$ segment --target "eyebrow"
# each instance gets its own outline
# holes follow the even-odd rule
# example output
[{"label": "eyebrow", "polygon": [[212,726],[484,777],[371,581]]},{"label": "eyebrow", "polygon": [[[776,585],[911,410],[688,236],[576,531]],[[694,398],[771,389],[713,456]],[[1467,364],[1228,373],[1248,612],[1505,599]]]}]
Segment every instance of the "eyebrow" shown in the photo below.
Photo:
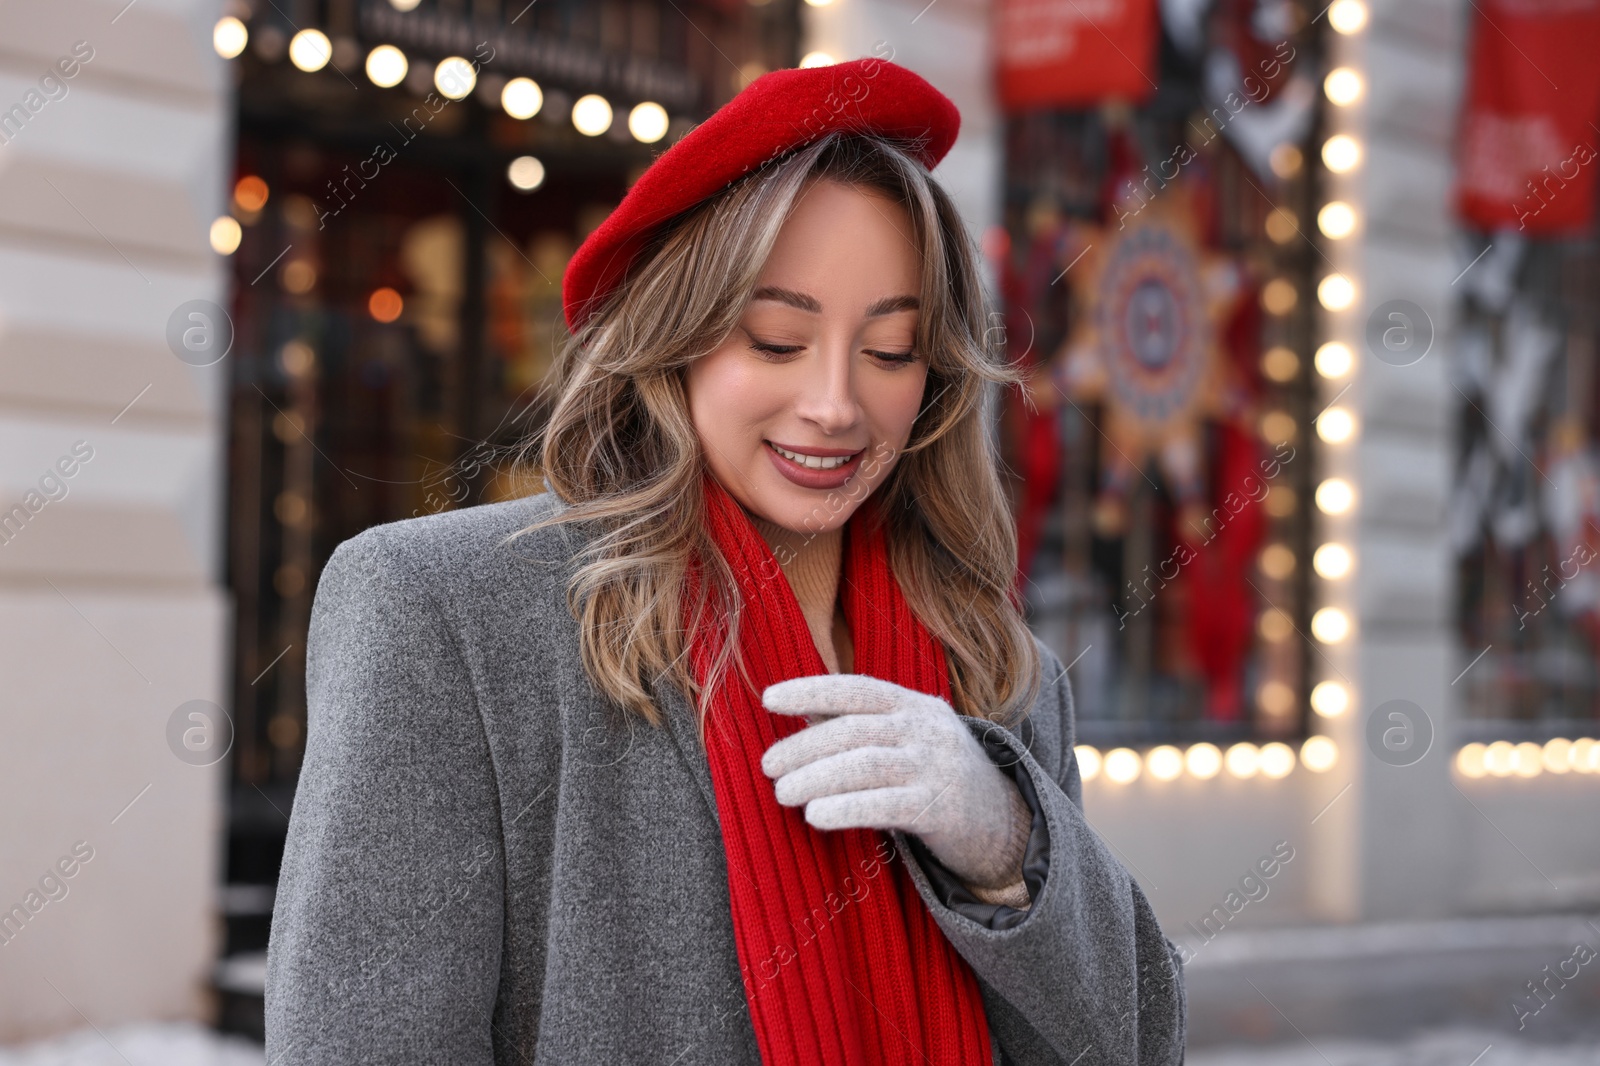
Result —
[{"label": "eyebrow", "polygon": [[[773,300],[812,313],[820,313],[822,309],[820,302],[810,295],[776,286],[762,286],[754,291],[751,300]],[[907,310],[919,310],[920,299],[914,295],[904,294],[878,299],[866,309],[866,317],[876,317]]]}]

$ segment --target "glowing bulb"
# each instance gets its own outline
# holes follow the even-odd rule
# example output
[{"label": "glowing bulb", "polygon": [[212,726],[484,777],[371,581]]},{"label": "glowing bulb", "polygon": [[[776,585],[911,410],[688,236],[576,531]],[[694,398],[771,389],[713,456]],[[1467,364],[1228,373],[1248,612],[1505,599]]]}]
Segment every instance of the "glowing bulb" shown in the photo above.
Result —
[{"label": "glowing bulb", "polygon": [[1353,283],[1342,274],[1330,274],[1322,279],[1318,286],[1318,299],[1324,308],[1331,311],[1341,311],[1347,309],[1353,304],[1355,297],[1355,289]]},{"label": "glowing bulb", "polygon": [[1573,769],[1581,773],[1591,773],[1600,770],[1600,744],[1591,738],[1580,738],[1574,742],[1571,757]]},{"label": "glowing bulb", "polygon": [[1232,776],[1243,779],[1249,778],[1255,775],[1259,768],[1259,750],[1253,743],[1241,742],[1229,747],[1225,757],[1225,764],[1228,771]]},{"label": "glowing bulb", "polygon": [[1318,683],[1313,689],[1310,696],[1310,702],[1314,711],[1324,717],[1334,718],[1343,715],[1349,707],[1350,697],[1348,689],[1338,682],[1329,680]]},{"label": "glowing bulb", "polygon": [[1104,772],[1110,780],[1119,784],[1129,783],[1138,778],[1142,770],[1142,762],[1136,752],[1126,747],[1114,749],[1106,754],[1104,762]]},{"label": "glowing bulb", "polygon": [[1315,354],[1314,363],[1319,374],[1325,378],[1337,379],[1346,376],[1354,365],[1353,353],[1347,345],[1336,341],[1330,341],[1320,346]]},{"label": "glowing bulb", "polygon": [[217,21],[213,30],[213,45],[216,52],[222,59],[233,59],[240,55],[244,50],[248,42],[248,29],[241,20],[233,16],[225,16]]},{"label": "glowing bulb", "polygon": [[1351,439],[1355,432],[1355,419],[1348,409],[1336,406],[1328,409],[1321,414],[1317,420],[1317,433],[1322,440],[1331,444],[1342,444]]},{"label": "glowing bulb", "polygon": [[365,62],[365,70],[369,80],[379,87],[389,88],[400,84],[405,78],[409,68],[409,63],[404,53],[396,46],[384,44],[373,48],[369,53]]},{"label": "glowing bulb", "polygon": [[240,210],[249,213],[258,212],[263,208],[269,197],[269,188],[263,179],[255,175],[247,175],[240,178],[234,187],[233,200]]},{"label": "glowing bulb", "polygon": [[1293,380],[1299,372],[1300,359],[1292,349],[1282,346],[1275,346],[1264,354],[1261,361],[1261,369],[1268,378],[1277,383],[1287,383]]},{"label": "glowing bulb", "polygon": [[1282,742],[1270,742],[1261,748],[1258,755],[1258,765],[1261,773],[1271,779],[1279,779],[1288,775],[1296,766],[1296,757],[1292,748]]},{"label": "glowing bulb", "polygon": [[1264,226],[1266,233],[1275,243],[1286,244],[1300,234],[1298,220],[1293,211],[1279,206],[1267,215]]},{"label": "glowing bulb", "polygon": [[667,113],[661,105],[653,102],[644,102],[635,106],[629,113],[628,128],[633,137],[642,143],[654,143],[660,140],[667,131],[669,122]]},{"label": "glowing bulb", "polygon": [[1321,773],[1331,769],[1338,761],[1338,747],[1330,737],[1317,735],[1307,739],[1302,746],[1300,756],[1302,763],[1311,771]]},{"label": "glowing bulb", "polygon": [[520,156],[510,163],[507,170],[507,178],[514,188],[524,192],[528,192],[540,187],[545,177],[545,168],[541,161],[532,156]]},{"label": "glowing bulb", "polygon": [[471,63],[460,56],[451,56],[442,60],[436,65],[434,73],[434,84],[441,95],[451,100],[464,99],[472,92],[476,84],[476,73]]},{"label": "glowing bulb", "polygon": [[1322,207],[1318,214],[1318,227],[1323,234],[1331,239],[1342,239],[1353,233],[1356,225],[1356,215],[1350,205],[1342,201],[1332,201]]},{"label": "glowing bulb", "polygon": [[1292,574],[1296,565],[1296,558],[1294,552],[1284,544],[1275,543],[1266,547],[1260,555],[1259,564],[1264,575],[1273,580],[1285,580]]},{"label": "glowing bulb", "polygon": [[1324,144],[1322,150],[1322,158],[1326,167],[1332,172],[1338,174],[1348,173],[1360,165],[1362,157],[1362,149],[1359,141],[1347,134],[1338,134],[1329,138]]},{"label": "glowing bulb", "polygon": [[1457,772],[1464,777],[1474,779],[1483,777],[1487,771],[1485,759],[1486,746],[1481,743],[1470,743],[1461,748],[1457,753],[1454,764]]},{"label": "glowing bulb", "polygon": [[501,104],[506,113],[515,119],[524,120],[534,117],[542,109],[543,99],[542,90],[534,80],[526,77],[516,77],[507,82],[502,91]]},{"label": "glowing bulb", "polygon": [[238,249],[242,239],[242,229],[239,222],[232,217],[226,215],[216,219],[211,225],[209,231],[209,241],[213,250],[220,255],[230,255]]},{"label": "glowing bulb", "polygon": [[1276,716],[1286,715],[1294,708],[1294,693],[1290,686],[1280,680],[1269,680],[1261,685],[1257,693],[1257,702],[1262,711],[1269,715]]},{"label": "glowing bulb", "polygon": [[1151,776],[1160,781],[1172,781],[1182,774],[1184,766],[1183,753],[1176,747],[1169,745],[1161,745],[1150,750],[1145,756],[1145,768]]},{"label": "glowing bulb", "polygon": [[1495,741],[1486,748],[1484,754],[1484,765],[1489,773],[1497,777],[1507,777],[1515,770],[1515,747],[1509,741]]},{"label": "glowing bulb", "polygon": [[1572,769],[1573,744],[1570,740],[1563,738],[1552,738],[1543,746],[1542,757],[1544,768],[1553,773],[1565,773]]},{"label": "glowing bulb", "polygon": [[1262,288],[1261,301],[1263,308],[1271,314],[1278,315],[1286,314],[1293,309],[1298,300],[1298,295],[1293,283],[1284,278],[1273,278]]},{"label": "glowing bulb", "polygon": [[1523,742],[1515,745],[1513,753],[1513,772],[1518,776],[1529,778],[1537,776],[1543,771],[1543,751],[1541,746],[1532,742]]},{"label": "glowing bulb", "polygon": [[1099,775],[1102,767],[1102,759],[1100,753],[1096,748],[1086,745],[1075,746],[1074,752],[1079,768],[1080,776],[1083,781],[1091,781]]},{"label": "glowing bulb", "polygon": [[613,115],[611,105],[603,97],[596,94],[588,94],[576,100],[571,115],[575,129],[587,136],[597,136],[605,132],[611,126]]},{"label": "glowing bulb", "polygon": [[1334,0],[1328,10],[1329,23],[1336,32],[1345,35],[1351,35],[1360,31],[1366,24],[1368,15],[1366,5],[1360,0]]},{"label": "glowing bulb", "polygon": [[389,0],[390,5],[395,9],[402,12],[408,12],[413,10],[419,6],[421,0]]},{"label": "glowing bulb", "polygon": [[1354,490],[1348,481],[1340,478],[1330,478],[1323,481],[1317,488],[1315,496],[1317,507],[1326,514],[1336,516],[1345,514],[1351,510],[1355,499]]},{"label": "glowing bulb", "polygon": [[296,33],[291,40],[289,47],[289,56],[292,63],[299,69],[307,73],[318,71],[328,63],[331,57],[331,44],[325,34],[315,28],[306,28]]},{"label": "glowing bulb", "polygon": [[1292,416],[1282,411],[1272,411],[1263,416],[1261,423],[1261,434],[1267,442],[1275,445],[1287,443],[1293,440],[1297,431],[1297,424]]},{"label": "glowing bulb", "polygon": [[1347,67],[1334,68],[1324,80],[1324,90],[1329,100],[1337,106],[1348,106],[1360,99],[1364,88],[1363,81],[1357,72]]},{"label": "glowing bulb", "polygon": [[398,319],[403,310],[403,299],[395,289],[386,286],[376,290],[369,296],[368,309],[372,317],[380,323],[390,323]]},{"label": "glowing bulb", "polygon": [[1329,580],[1340,580],[1348,576],[1353,567],[1353,554],[1344,544],[1330,542],[1319,546],[1313,557],[1313,566],[1319,576]]},{"label": "glowing bulb", "polygon": [[1351,622],[1347,613],[1340,608],[1326,607],[1317,611],[1313,616],[1311,623],[1312,634],[1320,641],[1327,644],[1340,643],[1348,637],[1351,627]]},{"label": "glowing bulb", "polygon": [[1190,774],[1200,780],[1208,780],[1216,776],[1221,769],[1223,760],[1221,751],[1215,745],[1203,742],[1190,746],[1185,754],[1185,765]]},{"label": "glowing bulb", "polygon": [[803,57],[800,64],[801,68],[811,68],[832,65],[837,61],[829,54],[821,51],[813,51]]}]

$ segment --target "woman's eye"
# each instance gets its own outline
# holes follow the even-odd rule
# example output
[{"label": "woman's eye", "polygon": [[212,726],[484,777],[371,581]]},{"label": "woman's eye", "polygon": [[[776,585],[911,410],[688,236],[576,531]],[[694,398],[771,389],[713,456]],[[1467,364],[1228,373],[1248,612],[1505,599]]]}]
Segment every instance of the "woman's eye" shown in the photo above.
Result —
[{"label": "woman's eye", "polygon": [[870,354],[883,361],[901,365],[909,364],[916,361],[917,357],[915,351],[899,352],[889,352],[868,350]]},{"label": "woman's eye", "polygon": [[770,344],[752,339],[751,350],[774,355],[787,355],[801,350],[804,346],[796,345],[782,345]]}]

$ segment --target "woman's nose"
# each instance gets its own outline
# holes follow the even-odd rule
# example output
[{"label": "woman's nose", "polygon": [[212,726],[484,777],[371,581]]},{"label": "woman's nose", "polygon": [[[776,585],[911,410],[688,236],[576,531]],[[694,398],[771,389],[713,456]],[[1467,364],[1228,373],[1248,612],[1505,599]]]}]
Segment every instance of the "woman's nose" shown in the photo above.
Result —
[{"label": "woman's nose", "polygon": [[833,433],[847,430],[861,418],[861,408],[857,397],[850,348],[843,344],[824,344],[819,350],[814,372],[807,374],[797,406],[797,414],[817,424],[824,432]]}]

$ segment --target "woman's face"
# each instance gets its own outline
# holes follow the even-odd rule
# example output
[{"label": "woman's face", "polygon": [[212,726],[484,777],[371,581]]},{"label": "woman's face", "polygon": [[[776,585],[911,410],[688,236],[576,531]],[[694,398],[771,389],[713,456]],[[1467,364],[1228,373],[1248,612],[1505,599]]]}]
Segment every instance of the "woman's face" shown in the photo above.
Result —
[{"label": "woman's face", "polygon": [[901,206],[878,193],[824,179],[809,186],[782,228],[739,325],[720,347],[689,365],[686,379],[690,413],[714,476],[748,511],[795,532],[824,532],[843,525],[863,499],[887,478],[911,433],[922,399],[927,372],[926,356],[913,350],[918,320],[920,269],[910,218]]}]

